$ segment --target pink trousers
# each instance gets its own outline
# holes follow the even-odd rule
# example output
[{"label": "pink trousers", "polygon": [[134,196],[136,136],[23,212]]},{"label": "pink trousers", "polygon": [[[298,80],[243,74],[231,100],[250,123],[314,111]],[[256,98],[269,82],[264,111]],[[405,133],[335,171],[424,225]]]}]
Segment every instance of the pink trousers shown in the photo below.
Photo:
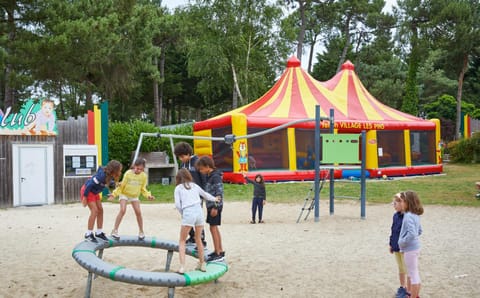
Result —
[{"label": "pink trousers", "polygon": [[404,257],[405,263],[407,270],[408,277],[410,277],[411,284],[415,285],[421,283],[421,281],[418,268],[418,260],[420,252],[419,248],[418,250],[408,251],[409,252],[404,252]]}]

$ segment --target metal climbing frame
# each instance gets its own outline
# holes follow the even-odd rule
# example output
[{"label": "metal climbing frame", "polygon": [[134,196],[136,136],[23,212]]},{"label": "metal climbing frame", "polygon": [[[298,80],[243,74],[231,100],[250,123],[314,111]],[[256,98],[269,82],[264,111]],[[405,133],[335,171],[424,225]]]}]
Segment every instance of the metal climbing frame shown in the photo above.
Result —
[{"label": "metal climbing frame", "polygon": [[[144,137],[164,137],[169,138],[172,151],[172,153],[174,148],[173,139],[194,139],[201,140],[222,141],[231,145],[237,140],[254,138],[286,128],[297,124],[315,121],[315,156],[320,156],[320,123],[325,120],[329,121],[330,132],[333,133],[334,125],[334,112],[331,108],[329,117],[320,117],[320,105],[315,105],[315,118],[309,118],[296,120],[268,129],[256,133],[239,136],[231,134],[226,135],[223,137],[191,136],[170,134],[152,133],[141,133],[134,156],[134,161],[138,156]],[[315,215],[315,222],[319,221],[320,166],[319,158],[315,158],[314,165],[315,170],[314,185],[313,189],[314,195],[313,207]],[[361,176],[361,217],[365,219],[365,153],[366,145],[364,141],[362,143],[362,156],[361,161],[362,165]],[[334,170],[330,169],[329,175],[330,179],[330,213],[333,214],[333,200]],[[178,167],[176,158],[173,158],[176,168]],[[362,140],[366,140],[365,139],[365,132],[362,132]]]},{"label": "metal climbing frame", "polygon": [[[304,200],[304,204],[297,219],[296,223],[300,223],[299,222],[304,212],[306,212],[306,214],[303,221],[307,220],[308,217],[311,211],[312,210],[313,210],[315,206],[314,205],[315,201],[313,196],[312,198],[312,194],[314,193],[314,185],[311,186]],[[329,176],[329,171],[323,176],[325,177],[320,177],[320,182],[319,191],[321,191],[322,190],[325,183]]]},{"label": "metal climbing frame", "polygon": [[[366,218],[366,168],[365,164],[366,154],[366,132],[362,130],[361,137],[361,149],[360,168],[361,172],[360,179],[361,192],[360,195],[361,211],[360,211],[362,220]],[[315,222],[318,222],[320,217],[319,207],[320,195],[320,158],[315,158],[314,169],[315,169],[314,192],[314,200],[313,204],[314,206]],[[317,104],[315,111],[316,118],[315,127],[315,156],[320,157],[320,141],[321,137],[320,133],[320,123],[321,119],[320,114],[320,108]],[[330,215],[334,215],[334,200],[335,196],[334,187],[334,166],[329,171],[330,183],[329,188],[330,186]],[[325,161],[325,156],[322,157],[323,161],[328,162],[339,163],[337,164],[351,162],[352,160],[348,158],[346,159],[340,154],[336,153],[336,155],[333,155]],[[330,111],[330,135],[335,138],[333,134],[334,130],[334,112],[332,108]],[[336,137],[341,139],[341,134]],[[324,145],[323,150],[326,149]],[[326,153],[325,150],[322,152]]]}]

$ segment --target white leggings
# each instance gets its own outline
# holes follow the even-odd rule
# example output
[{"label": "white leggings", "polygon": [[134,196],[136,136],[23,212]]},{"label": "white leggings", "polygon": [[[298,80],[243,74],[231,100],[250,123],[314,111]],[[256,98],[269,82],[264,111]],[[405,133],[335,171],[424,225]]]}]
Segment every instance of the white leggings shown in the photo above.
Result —
[{"label": "white leggings", "polygon": [[418,268],[418,259],[419,257],[420,249],[416,250],[410,251],[404,252],[404,256],[405,264],[407,268],[408,276],[410,278],[411,284],[415,285],[421,283],[421,281]]}]

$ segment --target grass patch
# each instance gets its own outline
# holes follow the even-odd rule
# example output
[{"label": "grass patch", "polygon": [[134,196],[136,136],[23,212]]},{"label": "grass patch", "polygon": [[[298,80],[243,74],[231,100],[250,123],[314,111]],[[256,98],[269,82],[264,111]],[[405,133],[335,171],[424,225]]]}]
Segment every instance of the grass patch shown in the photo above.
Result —
[{"label": "grass patch", "polygon": [[[476,193],[475,182],[479,180],[480,164],[448,164],[444,166],[444,175],[430,176],[421,176],[402,178],[395,178],[391,180],[367,180],[367,202],[378,203],[389,203],[396,192],[407,190],[413,190],[417,192],[424,204],[434,204],[454,206],[480,206],[480,201],[474,197]],[[267,201],[277,203],[302,203],[309,190],[313,186],[313,182],[304,182],[302,183],[285,183],[267,184]],[[253,193],[253,185],[224,184],[226,201],[250,201]],[[173,197],[174,185],[152,184],[149,188],[157,199],[151,202],[142,199],[142,203],[173,203]],[[344,181],[335,181],[335,195],[340,196],[360,196],[360,186],[358,182]],[[321,200],[329,199],[329,184],[326,182],[321,192]]]}]

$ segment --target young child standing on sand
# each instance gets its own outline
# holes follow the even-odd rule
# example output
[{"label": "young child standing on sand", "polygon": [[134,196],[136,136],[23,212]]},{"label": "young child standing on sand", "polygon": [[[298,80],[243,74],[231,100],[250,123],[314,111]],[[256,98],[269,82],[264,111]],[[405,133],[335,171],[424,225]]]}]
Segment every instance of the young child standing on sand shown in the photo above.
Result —
[{"label": "young child standing on sand", "polygon": [[203,156],[196,163],[197,168],[202,174],[206,175],[205,191],[218,198],[218,201],[214,202],[207,201],[206,205],[207,209],[207,218],[206,222],[210,224],[210,230],[214,245],[214,251],[208,256],[207,261],[215,261],[219,262],[224,261],[225,253],[223,249],[221,236],[220,234],[219,227],[221,224],[221,216],[223,208],[223,188],[222,173],[215,168],[214,161],[208,156]]},{"label": "young child standing on sand", "polygon": [[146,161],[142,158],[137,158],[134,162],[133,167],[125,173],[121,182],[117,188],[112,193],[111,199],[118,196],[119,197],[120,209],[115,221],[114,227],[111,233],[112,237],[117,240],[121,238],[118,233],[119,226],[125,214],[127,203],[130,202],[135,213],[139,230],[138,239],[143,240],[145,236],[143,229],[143,220],[140,207],[140,202],[139,198],[140,194],[151,200],[155,199],[147,189],[146,186],[148,178],[144,171]]},{"label": "young child standing on sand", "polygon": [[[193,178],[193,182],[199,186],[204,190],[205,180],[205,176],[196,169],[195,165],[199,157],[193,154],[193,149],[189,143],[184,142],[180,142],[175,145],[174,150],[174,155],[181,161],[180,168],[184,168],[188,170]],[[195,232],[192,228],[189,233],[189,238],[186,243],[195,243]],[[203,246],[206,248],[205,233],[203,229],[201,237]],[[203,200],[202,205],[203,207]]]},{"label": "young child standing on sand", "polygon": [[255,224],[256,212],[258,207],[259,223],[265,223],[262,219],[263,213],[263,207],[266,203],[266,193],[264,179],[260,173],[256,175],[254,180],[249,179],[244,172],[244,177],[248,183],[252,183],[254,186],[254,192],[252,202],[252,219],[250,222],[251,224]]},{"label": "young child standing on sand", "polygon": [[394,208],[396,212],[393,216],[393,221],[391,227],[391,232],[389,244],[390,253],[394,254],[398,266],[400,286],[397,291],[396,298],[404,298],[408,293],[406,265],[405,266],[404,255],[400,251],[398,244],[399,237],[402,225],[403,220],[403,216],[402,210],[400,193],[397,193],[394,197],[392,203]]},{"label": "young child standing on sand", "polygon": [[410,294],[404,297],[418,297],[421,285],[421,281],[418,266],[418,261],[420,250],[420,246],[419,237],[422,233],[422,228],[420,222],[420,215],[423,215],[424,210],[417,193],[413,191],[406,191],[400,193],[402,209],[404,216],[398,243],[400,250],[404,255],[405,262],[407,270],[410,287],[409,286]]},{"label": "young child standing on sand", "polygon": [[201,187],[193,183],[193,179],[190,173],[187,169],[183,168],[178,171],[176,178],[176,187],[174,192],[175,206],[182,216],[182,222],[179,240],[179,251],[180,267],[177,272],[181,274],[185,273],[185,254],[186,238],[190,230],[193,228],[195,229],[195,240],[197,245],[198,259],[199,261],[196,269],[205,272],[206,268],[204,257],[204,249],[201,240],[201,231],[203,230],[204,222],[204,216],[201,204],[201,197],[212,202],[220,200],[205,192]]},{"label": "young child standing on sand", "polygon": [[[85,239],[89,240],[93,242],[97,242],[96,237],[108,242],[108,240],[103,231],[103,208],[100,196],[99,194],[107,187],[111,186],[111,184],[115,185],[121,174],[122,164],[116,160],[112,160],[104,167],[99,167],[95,175],[88,179],[81,188],[82,204],[89,207],[90,211],[90,215],[88,221],[88,228],[85,234]],[[94,236],[93,232],[93,228],[96,220],[97,224],[97,230]]]}]

